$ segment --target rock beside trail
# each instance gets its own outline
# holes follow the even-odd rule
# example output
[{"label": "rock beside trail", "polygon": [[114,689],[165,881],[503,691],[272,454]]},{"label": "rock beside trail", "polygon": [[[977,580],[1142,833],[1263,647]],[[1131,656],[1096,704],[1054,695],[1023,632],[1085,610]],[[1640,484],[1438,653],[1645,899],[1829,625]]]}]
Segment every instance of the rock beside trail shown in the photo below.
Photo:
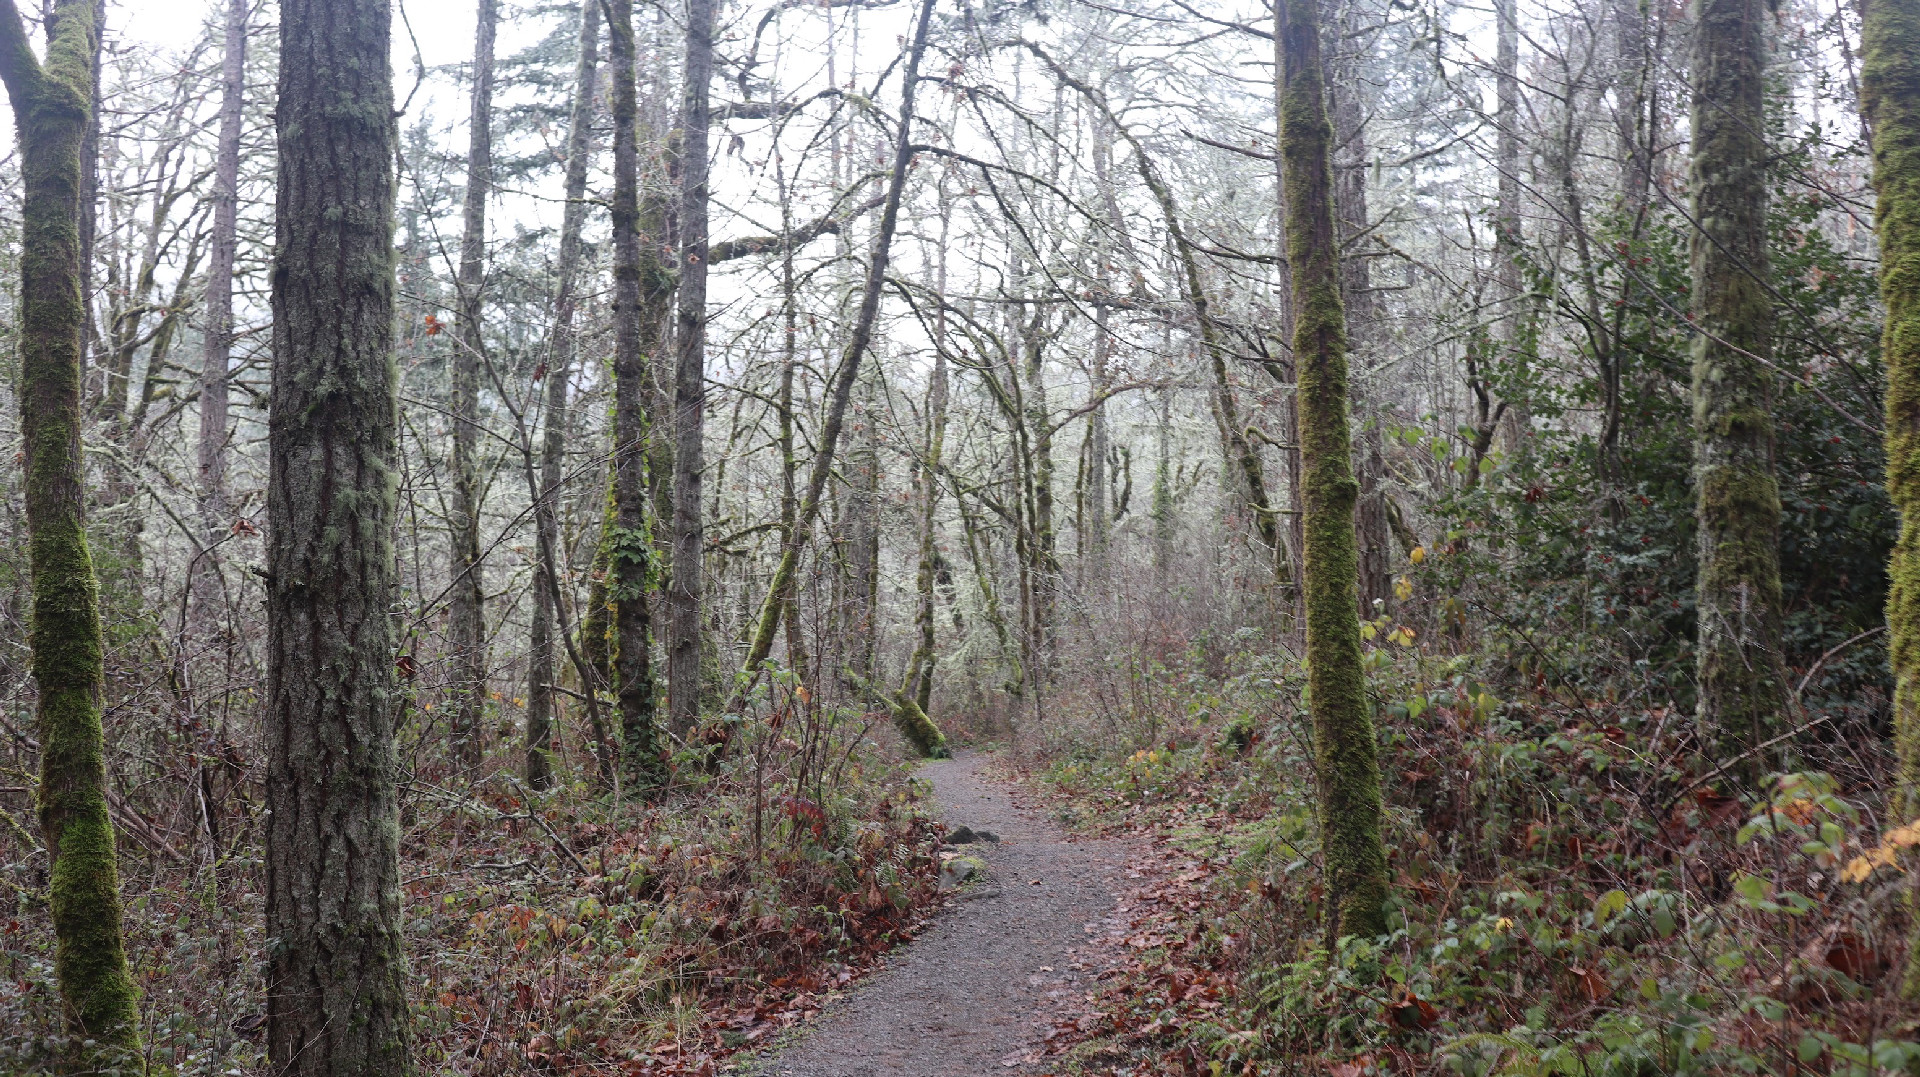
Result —
[{"label": "rock beside trail", "polygon": [[963,825],[950,832],[944,842],[949,845],[958,845],[980,843],[997,843],[1001,840],[996,834],[985,830],[975,830]]},{"label": "rock beside trail", "polygon": [[985,863],[977,858],[968,856],[961,856],[944,861],[941,866],[939,884],[942,890],[952,890],[967,882],[984,876],[986,869]]}]

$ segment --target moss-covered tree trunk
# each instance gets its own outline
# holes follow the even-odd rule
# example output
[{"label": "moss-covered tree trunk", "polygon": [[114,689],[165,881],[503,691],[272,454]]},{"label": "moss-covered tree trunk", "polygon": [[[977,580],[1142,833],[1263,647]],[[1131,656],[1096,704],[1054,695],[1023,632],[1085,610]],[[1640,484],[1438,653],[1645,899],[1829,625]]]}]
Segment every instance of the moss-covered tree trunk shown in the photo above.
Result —
[{"label": "moss-covered tree trunk", "polygon": [[402,927],[394,724],[393,526],[397,497],[397,373],[392,348],[394,300],[393,226],[395,141],[388,0],[282,0],[276,133],[279,158],[272,291],[274,369],[269,404],[266,742],[266,1008],[269,1068],[289,1077],[410,1074],[408,1008]]},{"label": "moss-covered tree trunk", "polygon": [[[1902,519],[1889,570],[1891,587],[1887,612],[1892,670],[1895,678],[1894,725],[1898,764],[1892,809],[1895,824],[1920,818],[1920,0],[1866,0],[1863,17],[1861,87],[1864,111],[1872,136],[1877,231],[1881,248],[1881,290],[1886,312],[1882,349],[1887,372],[1886,435],[1889,493]],[[1907,998],[1920,997],[1920,948],[1911,947],[1902,989]]]},{"label": "moss-covered tree trunk", "polygon": [[1358,489],[1352,466],[1348,411],[1345,325],[1330,176],[1331,127],[1327,113],[1316,0],[1289,0],[1277,6],[1284,82],[1279,123],[1287,215],[1288,252],[1296,323],[1294,340],[1303,482],[1306,649],[1330,935],[1372,936],[1384,932],[1389,883],[1382,829],[1383,807],[1375,732],[1363,674],[1357,606],[1358,574],[1354,508]]},{"label": "moss-covered tree trunk", "polygon": [[480,537],[479,392],[484,343],[482,328],[487,206],[492,175],[491,124],[498,0],[479,0],[473,58],[466,182],[463,204],[463,228],[458,273],[459,331],[454,350],[451,406],[453,491],[449,607],[453,745],[456,762],[464,769],[476,768],[481,761],[487,677],[482,550]]},{"label": "moss-covered tree trunk", "polygon": [[19,386],[32,597],[30,666],[37,687],[41,764],[39,817],[51,864],[50,910],[56,937],[56,973],[74,1034],[104,1050],[79,1062],[87,1069],[116,1069],[115,1052],[137,1049],[137,1001],[123,946],[114,835],[107,803],[102,723],[103,659],[97,583],[86,537],[81,443],[82,253],[82,156],[93,100],[94,0],[60,0],[49,9],[45,63],[36,60],[14,0],[0,0],[0,71],[15,115],[23,190],[20,271]]},{"label": "moss-covered tree trunk", "polygon": [[529,674],[525,732],[525,776],[530,787],[543,790],[551,783],[552,720],[555,711],[553,685],[557,666],[555,640],[558,615],[559,537],[558,516],[567,438],[570,381],[574,364],[577,289],[587,208],[585,200],[597,74],[601,0],[583,0],[580,9],[580,32],[568,136],[564,207],[557,266],[553,327],[544,385],[545,407],[539,478],[535,504],[538,545],[533,586],[534,610],[530,631]]},{"label": "moss-covered tree trunk", "polygon": [[614,315],[615,321],[612,486],[613,518],[606,532],[609,595],[614,605],[617,643],[614,660],[623,744],[623,770],[634,792],[645,796],[664,787],[668,775],[666,741],[659,728],[656,685],[652,674],[650,604],[656,585],[646,457],[651,434],[646,398],[649,355],[658,348],[672,286],[671,275],[658,256],[662,231],[658,201],[649,197],[644,221],[639,190],[639,151],[632,0],[616,0],[608,6],[611,50],[610,93],[614,122],[614,195],[611,211],[614,235]]},{"label": "moss-covered tree trunk", "polygon": [[[1770,370],[1773,304],[1767,285],[1766,215],[1767,193],[1764,97],[1764,0],[1700,0],[1693,58],[1692,147],[1691,181],[1695,227],[1692,239],[1693,399],[1698,560],[1697,718],[1705,743],[1722,757],[1757,748],[1777,720],[1786,698],[1779,644],[1781,594],[1778,565],[1780,507],[1775,473]],[[1764,772],[1764,760],[1749,758],[1748,773]]]}]

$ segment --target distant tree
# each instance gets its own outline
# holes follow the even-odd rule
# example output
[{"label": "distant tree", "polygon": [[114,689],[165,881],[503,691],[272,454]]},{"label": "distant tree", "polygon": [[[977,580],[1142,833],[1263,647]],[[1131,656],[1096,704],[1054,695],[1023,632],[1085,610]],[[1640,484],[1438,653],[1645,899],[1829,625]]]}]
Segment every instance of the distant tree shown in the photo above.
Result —
[{"label": "distant tree", "polygon": [[479,0],[473,57],[462,233],[458,272],[459,330],[452,366],[453,482],[454,491],[449,626],[454,700],[453,731],[455,758],[464,769],[479,765],[483,738],[482,719],[487,697],[487,655],[480,523],[482,490],[478,449],[480,428],[479,391],[486,344],[483,328],[486,271],[486,218],[493,173],[492,127],[498,0]]}]

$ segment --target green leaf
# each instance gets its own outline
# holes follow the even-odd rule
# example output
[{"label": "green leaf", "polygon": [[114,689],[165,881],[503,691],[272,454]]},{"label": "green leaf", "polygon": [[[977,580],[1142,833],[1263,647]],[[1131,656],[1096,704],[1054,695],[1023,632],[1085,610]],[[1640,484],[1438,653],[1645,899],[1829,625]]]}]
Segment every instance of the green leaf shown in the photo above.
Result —
[{"label": "green leaf", "polygon": [[1595,901],[1593,915],[1595,926],[1602,926],[1625,909],[1628,903],[1628,897],[1623,890],[1615,889],[1602,895]]}]

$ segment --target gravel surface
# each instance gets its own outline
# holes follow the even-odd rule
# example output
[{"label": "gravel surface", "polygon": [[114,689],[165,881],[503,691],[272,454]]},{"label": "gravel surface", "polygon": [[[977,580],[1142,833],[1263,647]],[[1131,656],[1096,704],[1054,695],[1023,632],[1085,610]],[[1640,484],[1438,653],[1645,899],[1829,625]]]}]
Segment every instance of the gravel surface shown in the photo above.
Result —
[{"label": "gravel surface", "polygon": [[955,760],[927,763],[921,773],[931,780],[940,815],[949,827],[992,831],[1001,841],[959,847],[989,864],[987,877],[962,887],[925,933],[893,956],[887,967],[856,986],[792,1039],[751,1063],[749,1072],[776,1077],[983,1077],[1034,1072],[1027,1059],[1052,1021],[1089,990],[1099,966],[1090,941],[1109,934],[1128,848],[1120,842],[1069,839],[1041,813],[1015,804],[1011,784],[983,775],[985,756],[963,751]]}]

